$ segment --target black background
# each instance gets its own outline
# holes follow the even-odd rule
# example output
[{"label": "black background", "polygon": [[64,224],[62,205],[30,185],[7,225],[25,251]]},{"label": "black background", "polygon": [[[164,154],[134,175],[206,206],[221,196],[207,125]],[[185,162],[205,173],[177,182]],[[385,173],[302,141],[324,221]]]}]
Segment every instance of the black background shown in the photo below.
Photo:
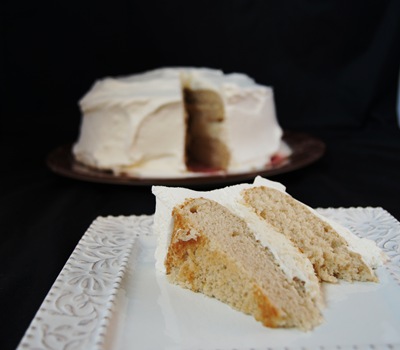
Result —
[{"label": "black background", "polygon": [[56,277],[89,224],[99,215],[150,214],[154,212],[154,201],[149,188],[88,183],[60,177],[46,169],[45,158],[56,146],[76,140],[81,120],[77,102],[97,78],[126,75],[166,66],[201,66],[221,69],[226,72],[244,72],[260,83],[273,86],[279,122],[286,129],[308,132],[324,140],[328,150],[321,160],[307,168],[272,178],[285,184],[293,196],[314,207],[381,206],[400,220],[400,133],[396,118],[396,101],[400,56],[400,1],[267,1],[244,0],[240,1],[160,1],[64,2],[56,3],[13,1],[1,6],[1,118],[0,253],[1,349],[15,348]]}]

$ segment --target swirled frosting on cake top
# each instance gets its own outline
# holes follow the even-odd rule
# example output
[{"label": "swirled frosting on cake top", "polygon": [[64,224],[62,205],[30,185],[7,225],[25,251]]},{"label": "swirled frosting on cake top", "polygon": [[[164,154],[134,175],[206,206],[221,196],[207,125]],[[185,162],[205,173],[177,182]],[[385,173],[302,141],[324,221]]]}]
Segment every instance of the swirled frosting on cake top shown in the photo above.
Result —
[{"label": "swirled frosting on cake top", "polygon": [[[272,88],[256,84],[252,78],[240,73],[225,74],[221,71],[205,68],[163,68],[125,77],[107,78],[97,81],[80,101],[82,119],[79,137],[73,148],[73,154],[78,161],[92,167],[135,176],[160,177],[188,176],[192,172],[188,167],[192,144],[196,146],[198,152],[224,158],[224,162],[205,165],[211,168],[215,167],[223,171],[238,172],[261,169],[267,165],[275,154],[282,149],[282,130],[277,121]],[[187,108],[189,98],[191,107]]]}]

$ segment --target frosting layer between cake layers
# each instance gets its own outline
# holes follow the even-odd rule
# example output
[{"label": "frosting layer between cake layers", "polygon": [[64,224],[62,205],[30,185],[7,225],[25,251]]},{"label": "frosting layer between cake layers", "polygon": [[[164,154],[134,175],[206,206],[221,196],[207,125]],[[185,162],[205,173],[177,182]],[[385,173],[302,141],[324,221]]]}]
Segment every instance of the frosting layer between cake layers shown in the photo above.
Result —
[{"label": "frosting layer between cake layers", "polygon": [[225,75],[222,71],[203,68],[163,68],[139,74],[117,78],[107,78],[97,81],[79,103],[83,114],[79,138],[72,149],[77,160],[94,168],[110,170],[117,174],[123,173],[136,176],[175,176],[179,174],[191,175],[186,164],[187,120],[183,92],[184,88],[194,91],[212,91],[220,97],[223,104],[224,119],[221,124],[220,140],[226,145],[230,155],[229,163],[226,170],[233,172],[249,171],[263,168],[282,147],[282,130],[277,121],[272,88],[255,84],[253,79],[243,74],[235,73]]}]

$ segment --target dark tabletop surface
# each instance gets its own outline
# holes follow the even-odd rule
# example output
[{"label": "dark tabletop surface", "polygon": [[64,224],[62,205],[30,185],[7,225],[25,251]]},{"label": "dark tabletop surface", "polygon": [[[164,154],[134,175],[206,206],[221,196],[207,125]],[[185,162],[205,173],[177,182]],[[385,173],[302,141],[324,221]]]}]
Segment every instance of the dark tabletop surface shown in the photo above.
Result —
[{"label": "dark tabletop surface", "polygon": [[[192,22],[185,17],[178,27],[171,25],[185,6],[185,2],[159,2],[156,13],[158,29],[146,27],[144,18],[154,3],[120,2],[118,7],[79,5],[45,5],[14,3],[8,6],[5,13],[5,58],[3,67],[1,145],[2,162],[0,191],[0,349],[15,349],[60,271],[89,225],[97,216],[154,214],[155,203],[150,186],[128,186],[86,182],[60,176],[50,171],[46,164],[46,157],[55,147],[75,140],[78,134],[80,117],[77,101],[96,79],[108,75],[123,75],[168,65],[206,66],[247,73],[263,84],[274,86],[279,120],[285,129],[308,133],[326,142],[326,152],[320,160],[304,168],[270,178],[284,184],[291,195],[312,207],[382,207],[400,221],[400,129],[397,122],[396,103],[400,56],[399,34],[400,12],[399,1],[324,2],[317,5],[303,0],[281,5],[266,1],[228,1],[212,2],[214,11],[207,11],[202,7],[191,9]],[[179,55],[181,46],[171,39],[176,37],[185,42],[185,53]],[[211,189],[216,186],[204,185],[200,189]],[[198,24],[193,26],[194,13]]]}]

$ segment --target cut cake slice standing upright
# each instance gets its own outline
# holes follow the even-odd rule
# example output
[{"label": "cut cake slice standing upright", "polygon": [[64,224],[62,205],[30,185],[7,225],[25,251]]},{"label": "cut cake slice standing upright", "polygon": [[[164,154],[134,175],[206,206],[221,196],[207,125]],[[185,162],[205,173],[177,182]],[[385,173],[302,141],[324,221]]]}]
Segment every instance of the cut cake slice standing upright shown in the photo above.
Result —
[{"label": "cut cake slice standing upright", "polygon": [[202,192],[181,188],[153,186],[152,190],[156,198],[156,210],[154,218],[154,230],[158,237],[156,252],[156,269],[165,274],[171,282],[218,299],[238,310],[252,315],[268,327],[295,327],[305,330],[312,329],[321,322],[322,296],[319,281],[335,282],[339,277],[347,280],[378,281],[372,269],[384,262],[383,254],[374,242],[356,237],[345,228],[323,217],[307,206],[297,201],[287,194],[283,185],[257,176],[253,184],[242,184],[211,191]]}]

